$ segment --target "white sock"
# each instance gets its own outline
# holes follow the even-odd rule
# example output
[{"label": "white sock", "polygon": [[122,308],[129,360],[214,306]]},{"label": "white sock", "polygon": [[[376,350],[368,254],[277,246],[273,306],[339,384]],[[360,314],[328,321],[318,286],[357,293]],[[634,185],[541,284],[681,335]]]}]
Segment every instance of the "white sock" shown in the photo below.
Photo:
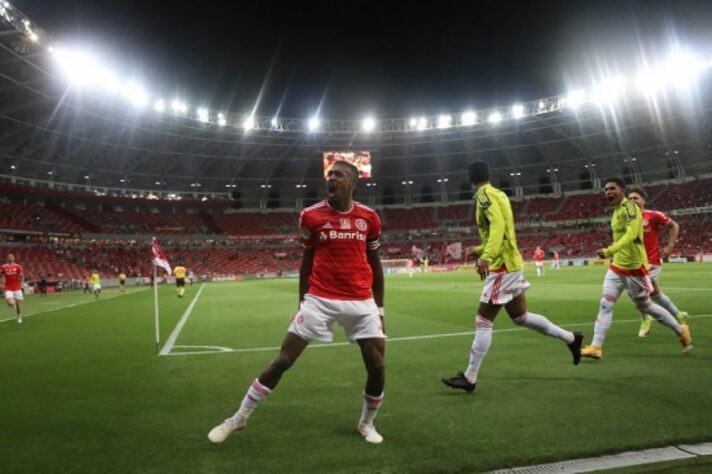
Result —
[{"label": "white sock", "polygon": [[529,312],[527,312],[522,315],[512,320],[515,324],[532,329],[542,334],[560,339],[570,345],[574,340],[574,336],[572,332],[565,330],[558,326],[552,323],[545,317],[541,315]]},{"label": "white sock", "polygon": [[492,332],[493,322],[477,314],[476,321],[476,334],[470,351],[469,362],[465,375],[470,383],[476,383],[479,369],[491,345],[492,339]]},{"label": "white sock", "polygon": [[668,296],[661,292],[655,297],[653,297],[653,301],[657,304],[661,306],[669,312],[673,317],[680,313],[679,309],[675,305]]},{"label": "white sock", "polygon": [[384,394],[382,392],[379,396],[375,397],[363,392],[363,396],[364,400],[363,404],[361,417],[359,423],[360,425],[367,424],[372,424],[382,403],[384,398]]},{"label": "white sock", "polygon": [[255,379],[243,399],[238,414],[240,411],[249,415],[257,406],[264,399],[271,393],[271,389],[261,384],[258,379]]},{"label": "white sock", "polygon": [[645,313],[649,314],[655,318],[659,322],[663,325],[668,327],[672,329],[678,336],[682,333],[682,329],[676,319],[664,308],[654,303],[650,302],[650,306],[644,309]]},{"label": "white sock", "polygon": [[537,272],[537,276],[541,276],[541,270],[538,266],[536,270]]},{"label": "white sock", "polygon": [[594,328],[594,334],[592,342],[592,345],[598,347],[602,347],[603,343],[612,323],[613,314],[613,310],[615,303],[604,298],[602,298],[600,304],[599,313],[598,313]]}]

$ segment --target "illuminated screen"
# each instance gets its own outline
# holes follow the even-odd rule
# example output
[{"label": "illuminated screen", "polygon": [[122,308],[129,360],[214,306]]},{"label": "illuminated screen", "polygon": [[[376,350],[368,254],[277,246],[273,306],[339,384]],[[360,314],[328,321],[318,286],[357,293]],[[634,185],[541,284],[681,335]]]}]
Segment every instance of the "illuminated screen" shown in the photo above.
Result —
[{"label": "illuminated screen", "polygon": [[356,166],[359,171],[359,178],[371,178],[372,176],[371,154],[367,151],[358,151],[356,152],[323,152],[323,165],[325,180],[328,172],[336,161],[346,161]]}]

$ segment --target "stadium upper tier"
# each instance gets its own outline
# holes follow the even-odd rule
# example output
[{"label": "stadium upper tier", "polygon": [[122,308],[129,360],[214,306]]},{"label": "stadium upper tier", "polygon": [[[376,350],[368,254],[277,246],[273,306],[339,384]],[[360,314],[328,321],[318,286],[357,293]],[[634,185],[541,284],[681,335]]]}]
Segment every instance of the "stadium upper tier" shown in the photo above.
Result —
[{"label": "stadium upper tier", "polygon": [[[493,170],[493,183],[518,196],[600,187],[600,180],[610,175],[624,175],[636,182],[649,182],[712,173],[710,133],[712,121],[712,85],[709,60],[699,67],[692,57],[668,65],[658,77],[653,70],[635,80],[635,70],[624,86],[610,78],[595,78],[580,98],[572,92],[554,97],[504,105],[496,110],[475,110],[475,116],[452,110],[452,115],[376,120],[369,131],[357,120],[322,120],[318,127],[308,119],[278,119],[276,127],[269,117],[255,117],[250,127],[238,115],[224,110],[225,127],[217,113],[219,105],[206,104],[207,122],[202,108],[165,95],[163,105],[139,101],[141,88],[132,82],[123,83],[87,59],[55,47],[51,37],[11,5],[0,18],[0,178],[29,180],[36,186],[90,190],[103,194],[137,194],[150,192],[160,197],[181,195],[185,198],[238,199],[245,208],[301,207],[299,203],[316,198],[323,186],[322,153],[328,151],[360,150],[371,151],[373,178],[359,190],[360,199],[371,206],[451,201],[470,194],[463,169],[474,159],[486,160]],[[695,80],[682,87],[673,80],[676,72],[685,75],[695,68]]]},{"label": "stadium upper tier", "polygon": [[[65,234],[129,236],[167,235],[172,236],[229,236],[281,239],[295,236],[299,210],[235,210],[229,201],[179,201],[103,196],[86,193],[30,188],[0,182],[0,231],[23,231],[33,234]],[[517,222],[525,228],[543,227],[564,221],[602,219],[609,215],[610,210],[601,192],[589,191],[560,197],[513,198],[512,204]],[[401,234],[416,230],[423,232],[473,226],[473,207],[471,201],[461,201],[448,204],[422,204],[411,207],[397,206],[377,207],[382,219],[384,232],[388,234]],[[712,179],[707,178],[679,184],[672,183],[649,186],[649,207],[666,211],[692,209],[712,204]]]}]

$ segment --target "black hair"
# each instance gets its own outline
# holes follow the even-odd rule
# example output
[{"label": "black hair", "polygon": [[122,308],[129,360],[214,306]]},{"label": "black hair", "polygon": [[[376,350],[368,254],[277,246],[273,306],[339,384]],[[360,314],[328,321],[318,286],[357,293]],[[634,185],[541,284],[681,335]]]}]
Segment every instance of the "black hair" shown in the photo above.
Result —
[{"label": "black hair", "polygon": [[334,166],[337,164],[341,164],[347,167],[352,175],[354,182],[357,182],[359,178],[359,172],[357,167],[353,164],[347,161],[343,160],[336,160],[332,166]]},{"label": "black hair", "polygon": [[490,177],[489,168],[487,164],[483,161],[477,161],[470,163],[468,169],[468,173],[469,179],[472,184],[475,184],[484,182],[489,181]]},{"label": "black hair", "polygon": [[633,187],[628,190],[628,194],[633,193],[635,193],[639,195],[647,202],[648,200],[648,196],[647,192],[643,189],[639,187]]},{"label": "black hair", "polygon": [[622,189],[625,190],[626,186],[625,182],[622,178],[615,176],[607,179],[606,178],[605,184],[611,183],[615,183],[617,185]]}]

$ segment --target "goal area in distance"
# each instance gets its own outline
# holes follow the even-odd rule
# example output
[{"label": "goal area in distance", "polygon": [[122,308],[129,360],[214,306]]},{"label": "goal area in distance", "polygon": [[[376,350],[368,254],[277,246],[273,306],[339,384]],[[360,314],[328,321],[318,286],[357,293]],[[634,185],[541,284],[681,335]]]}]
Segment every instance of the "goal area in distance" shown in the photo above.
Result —
[{"label": "goal area in distance", "polygon": [[410,259],[405,258],[403,259],[382,259],[381,262],[384,272],[384,274],[393,274],[408,273],[409,265],[412,265],[412,271],[417,272],[421,271],[420,265],[416,264]]}]

